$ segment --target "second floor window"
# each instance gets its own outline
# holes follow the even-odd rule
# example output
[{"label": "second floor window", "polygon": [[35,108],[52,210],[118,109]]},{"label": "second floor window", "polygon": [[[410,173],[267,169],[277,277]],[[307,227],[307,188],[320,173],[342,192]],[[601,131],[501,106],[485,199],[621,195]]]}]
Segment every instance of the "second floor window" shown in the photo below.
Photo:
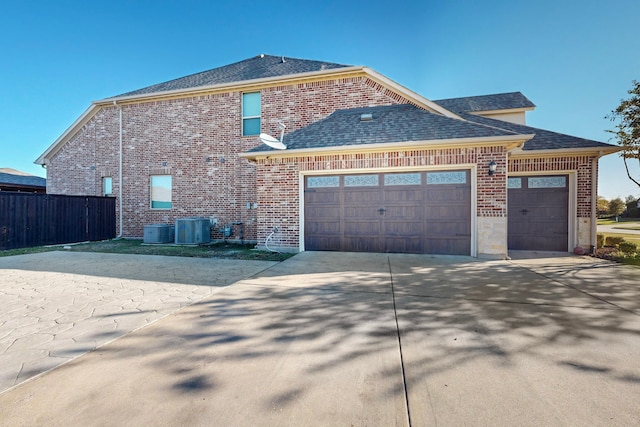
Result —
[{"label": "second floor window", "polygon": [[242,132],[243,136],[249,136],[258,135],[260,131],[261,100],[261,96],[260,92],[242,93]]}]

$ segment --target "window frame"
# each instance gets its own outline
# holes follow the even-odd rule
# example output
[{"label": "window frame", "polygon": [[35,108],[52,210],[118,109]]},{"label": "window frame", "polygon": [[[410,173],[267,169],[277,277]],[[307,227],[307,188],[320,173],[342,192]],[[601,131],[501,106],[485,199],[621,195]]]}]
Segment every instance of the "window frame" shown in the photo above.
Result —
[{"label": "window frame", "polygon": [[[110,176],[106,176],[102,178],[102,193],[104,197],[112,197],[113,195],[113,178]],[[108,192],[107,191],[107,182],[109,183],[108,187],[112,191]]]},{"label": "window frame", "polygon": [[[171,210],[173,207],[172,196],[173,186],[173,182],[172,175],[168,174],[155,174],[149,176],[149,203],[150,201],[149,208],[152,210]],[[169,177],[169,200],[158,200],[154,201],[154,187],[153,182],[156,177]],[[154,206],[154,203],[168,203],[168,206]],[[160,187],[158,184],[156,187]]]},{"label": "window frame", "polygon": [[[261,91],[255,91],[251,92],[243,92],[241,95],[241,114],[242,118],[241,123],[241,132],[243,137],[248,136],[255,136],[259,135],[261,128],[261,111],[262,113],[261,104]],[[256,93],[258,96],[258,115],[245,115],[245,95],[255,95]],[[258,118],[258,128],[257,133],[251,133],[249,134],[245,133],[245,123],[250,120],[254,120]]]}]

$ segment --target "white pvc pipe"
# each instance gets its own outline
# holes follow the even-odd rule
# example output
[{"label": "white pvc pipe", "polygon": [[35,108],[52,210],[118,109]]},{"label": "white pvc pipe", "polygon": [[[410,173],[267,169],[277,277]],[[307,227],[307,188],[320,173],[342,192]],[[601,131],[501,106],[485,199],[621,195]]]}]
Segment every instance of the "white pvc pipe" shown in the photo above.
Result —
[{"label": "white pvc pipe", "polygon": [[123,146],[122,123],[122,107],[117,105],[117,103],[114,99],[113,103],[119,110],[119,193],[118,197],[119,203],[119,233],[117,238],[121,238],[123,234],[123,168]]}]

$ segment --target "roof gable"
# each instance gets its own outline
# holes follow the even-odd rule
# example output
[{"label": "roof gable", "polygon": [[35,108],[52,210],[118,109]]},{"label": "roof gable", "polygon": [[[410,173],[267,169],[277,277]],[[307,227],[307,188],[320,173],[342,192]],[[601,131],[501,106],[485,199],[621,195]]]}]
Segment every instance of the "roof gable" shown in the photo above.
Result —
[{"label": "roof gable", "polygon": [[266,78],[276,77],[348,67],[351,66],[334,63],[267,55],[259,55],[242,61],[157,84],[122,94],[115,97],[132,96],[187,89]]},{"label": "roof gable", "polygon": [[515,109],[531,109],[536,106],[520,92],[512,92],[506,93],[467,97],[436,100],[432,101],[450,111],[458,113],[467,113],[485,111],[512,110]]}]

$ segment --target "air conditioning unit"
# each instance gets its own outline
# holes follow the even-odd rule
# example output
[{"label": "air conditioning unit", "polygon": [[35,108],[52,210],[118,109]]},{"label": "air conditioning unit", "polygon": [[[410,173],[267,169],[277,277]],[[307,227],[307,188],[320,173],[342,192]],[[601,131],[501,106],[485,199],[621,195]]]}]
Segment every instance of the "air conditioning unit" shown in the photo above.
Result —
[{"label": "air conditioning unit", "polygon": [[211,224],[209,218],[185,218],[175,220],[175,244],[193,244],[210,243],[210,236]]},{"label": "air conditioning unit", "polygon": [[153,244],[172,243],[174,240],[174,226],[169,224],[153,224],[144,226],[144,231],[143,242]]}]

